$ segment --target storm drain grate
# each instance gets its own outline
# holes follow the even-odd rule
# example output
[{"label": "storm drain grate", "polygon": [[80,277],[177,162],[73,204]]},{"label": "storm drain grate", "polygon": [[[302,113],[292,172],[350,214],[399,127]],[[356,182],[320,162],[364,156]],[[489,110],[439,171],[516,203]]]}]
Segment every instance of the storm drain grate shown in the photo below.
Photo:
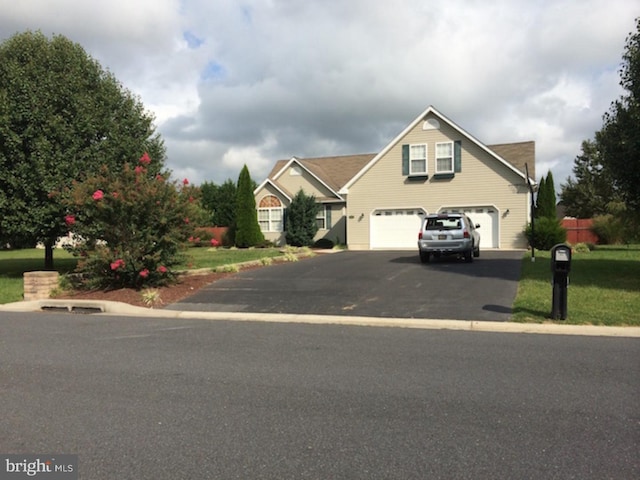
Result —
[{"label": "storm drain grate", "polygon": [[100,307],[88,306],[63,306],[43,305],[41,308],[42,311],[57,313],[65,313],[86,314],[104,313],[104,309]]}]

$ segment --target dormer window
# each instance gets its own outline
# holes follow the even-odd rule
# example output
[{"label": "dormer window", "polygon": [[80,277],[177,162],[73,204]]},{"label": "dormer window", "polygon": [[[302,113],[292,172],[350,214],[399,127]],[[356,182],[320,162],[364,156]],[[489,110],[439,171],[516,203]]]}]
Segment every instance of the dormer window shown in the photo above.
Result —
[{"label": "dormer window", "polygon": [[424,144],[420,144],[418,145],[410,145],[410,175],[425,175],[427,172],[427,146]]},{"label": "dormer window", "polygon": [[453,142],[444,142],[436,144],[435,174],[454,173],[453,150]]}]

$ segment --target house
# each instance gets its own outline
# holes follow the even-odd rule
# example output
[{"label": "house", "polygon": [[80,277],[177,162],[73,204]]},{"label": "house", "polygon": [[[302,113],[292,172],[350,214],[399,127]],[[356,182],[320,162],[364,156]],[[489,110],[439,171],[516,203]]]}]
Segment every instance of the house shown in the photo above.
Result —
[{"label": "house", "polygon": [[530,219],[531,197],[529,183],[535,186],[535,145],[533,141],[486,146],[434,108],[430,106],[378,153],[314,158],[293,158],[277,161],[268,176],[254,191],[260,226],[266,238],[277,244],[285,244],[286,208],[300,188],[308,195],[314,195],[321,208],[317,218],[319,229],[316,239],[327,238],[337,243],[343,243],[353,250],[394,249],[417,249],[417,236],[422,216],[432,213],[463,212],[480,225],[481,249],[518,249],[528,247],[522,231]]}]

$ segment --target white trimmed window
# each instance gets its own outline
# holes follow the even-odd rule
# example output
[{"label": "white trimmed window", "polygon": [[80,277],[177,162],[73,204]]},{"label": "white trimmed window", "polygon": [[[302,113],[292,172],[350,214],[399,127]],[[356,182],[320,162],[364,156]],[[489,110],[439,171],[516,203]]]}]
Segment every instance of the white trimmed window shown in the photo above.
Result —
[{"label": "white trimmed window", "polygon": [[283,209],[281,201],[276,197],[272,195],[267,195],[261,199],[258,209],[258,222],[262,232],[283,232]]},{"label": "white trimmed window", "polygon": [[442,143],[436,143],[436,149],[435,172],[436,174],[449,173],[454,173],[453,142],[444,142]]},{"label": "white trimmed window", "polygon": [[415,145],[410,145],[409,150],[409,175],[423,175],[427,174],[427,144],[417,144]]},{"label": "white trimmed window", "polygon": [[330,211],[330,206],[326,205],[322,205],[320,208],[316,217],[316,222],[319,230],[327,230],[331,228],[330,221]]}]

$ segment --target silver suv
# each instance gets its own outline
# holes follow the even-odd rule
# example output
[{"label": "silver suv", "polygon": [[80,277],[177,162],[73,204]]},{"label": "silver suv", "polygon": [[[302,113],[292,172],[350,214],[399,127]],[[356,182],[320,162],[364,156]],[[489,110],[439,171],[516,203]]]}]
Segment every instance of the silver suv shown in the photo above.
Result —
[{"label": "silver suv", "polygon": [[480,228],[480,224],[475,224],[464,214],[451,213],[449,214],[433,214],[425,216],[422,222],[418,240],[418,246],[421,263],[426,263],[430,261],[431,255],[437,256],[446,255],[462,255],[466,262],[472,262],[474,257],[480,257],[480,235],[476,229]]}]

